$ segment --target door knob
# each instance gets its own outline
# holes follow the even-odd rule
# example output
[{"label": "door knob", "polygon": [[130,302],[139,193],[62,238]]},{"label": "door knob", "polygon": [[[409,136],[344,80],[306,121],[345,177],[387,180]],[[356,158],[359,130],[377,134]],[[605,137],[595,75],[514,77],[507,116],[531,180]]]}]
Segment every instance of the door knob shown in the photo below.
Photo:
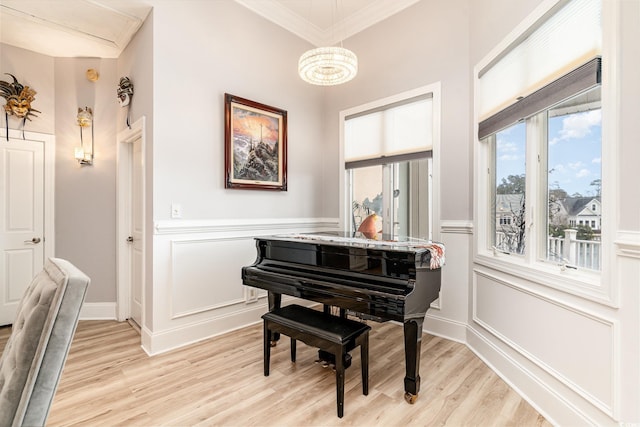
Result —
[{"label": "door knob", "polygon": [[41,242],[41,239],[39,237],[35,237],[30,240],[25,240],[24,243],[31,244],[37,244]]},{"label": "door knob", "polygon": [[134,241],[133,236],[128,236],[126,240],[128,243],[132,243]]}]

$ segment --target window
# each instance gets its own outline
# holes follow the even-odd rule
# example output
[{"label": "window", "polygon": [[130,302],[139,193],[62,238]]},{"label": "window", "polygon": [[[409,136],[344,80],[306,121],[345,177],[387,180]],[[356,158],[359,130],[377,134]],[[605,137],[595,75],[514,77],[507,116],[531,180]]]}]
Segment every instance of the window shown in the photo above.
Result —
[{"label": "window", "polygon": [[478,254],[498,256],[505,254],[516,255],[503,260],[547,270],[549,266],[592,274],[601,270],[601,212],[607,208],[601,205],[602,163],[601,60],[599,56],[601,41],[600,0],[571,0],[558,2],[523,34],[516,36],[505,52],[499,54],[478,71],[477,90],[478,136],[481,152],[478,170],[488,172],[478,188],[479,218],[485,221],[487,230],[479,233]]},{"label": "window", "polygon": [[[550,262],[594,270],[600,270],[600,233],[595,232],[598,214],[592,201],[600,199],[601,167],[601,127],[600,88],[596,87],[578,94],[524,120],[486,137],[483,141],[489,144],[493,164],[489,168],[491,175],[493,202],[490,207],[493,227],[491,247],[500,252],[524,256],[529,240],[537,235],[532,230],[537,224],[533,218],[539,214],[542,227],[536,245],[539,259]],[[527,189],[538,189],[532,194],[528,194]],[[528,175],[527,171],[534,171],[533,177]],[[545,208],[535,212],[536,206]],[[527,167],[528,161],[534,164]]]},{"label": "window", "polygon": [[350,185],[349,200],[352,207],[352,214],[350,231],[354,232],[358,230],[363,221],[370,215],[375,214],[375,230],[389,237],[398,236],[407,236],[429,238],[430,208],[430,193],[428,189],[430,184],[429,170],[432,170],[432,163],[430,158],[424,158],[407,161],[390,163],[367,167],[353,168],[347,170],[348,181]]},{"label": "window", "polygon": [[[549,231],[545,256],[546,260],[594,270],[600,270],[600,234],[595,232],[597,220],[591,218],[599,215],[596,211],[596,204],[590,202],[600,199],[602,144],[600,96],[600,86],[569,99],[548,110],[546,114],[548,133],[546,140],[547,159],[541,159],[541,164],[547,171],[547,199],[549,208],[546,220]],[[578,221],[582,228],[577,229],[575,236],[571,232],[571,217],[586,216],[591,217]]]},{"label": "window", "polygon": [[397,236],[433,239],[433,217],[434,193],[432,180],[435,168],[432,148],[438,143],[434,124],[439,101],[439,85],[433,85],[395,96],[341,113],[344,125],[345,174],[347,230],[356,233],[365,219],[375,214],[375,234],[366,237],[379,238],[393,238]]},{"label": "window", "polygon": [[493,204],[493,214],[496,218],[500,218],[499,225],[494,231],[494,238],[492,246],[504,252],[520,254],[524,253],[525,239],[525,232],[524,215],[526,166],[525,139],[525,123],[518,123],[496,134],[494,138],[495,143],[493,188],[495,192],[495,204]]}]

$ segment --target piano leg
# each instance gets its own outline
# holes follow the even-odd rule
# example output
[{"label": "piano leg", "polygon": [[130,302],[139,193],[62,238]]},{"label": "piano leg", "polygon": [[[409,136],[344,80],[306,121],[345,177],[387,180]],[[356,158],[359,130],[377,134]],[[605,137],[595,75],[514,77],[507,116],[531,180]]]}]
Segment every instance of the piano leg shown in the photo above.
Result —
[{"label": "piano leg", "polygon": [[422,329],[424,320],[422,319],[413,319],[405,320],[404,325],[405,351],[406,375],[404,379],[405,395],[405,400],[412,405],[417,399],[420,386],[419,365],[420,361],[421,347]]},{"label": "piano leg", "polygon": [[[269,290],[268,295],[268,305],[269,311],[273,311],[273,310],[281,307],[282,294],[278,293],[275,293]],[[275,347],[280,338],[280,332],[275,332],[272,334],[271,347]]]}]

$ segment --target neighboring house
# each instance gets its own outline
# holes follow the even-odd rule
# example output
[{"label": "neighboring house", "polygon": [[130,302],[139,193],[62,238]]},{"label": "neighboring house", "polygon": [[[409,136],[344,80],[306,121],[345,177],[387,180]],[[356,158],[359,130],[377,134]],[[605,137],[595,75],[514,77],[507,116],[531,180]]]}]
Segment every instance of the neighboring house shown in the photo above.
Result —
[{"label": "neighboring house", "polygon": [[[588,226],[593,230],[601,230],[601,215],[602,209],[600,197],[565,197],[567,198],[554,202],[550,202],[551,222],[555,225],[567,225],[571,227],[581,226]],[[495,217],[496,225],[496,230],[503,231],[512,227],[517,227],[522,216],[523,194],[498,194],[496,197],[496,213]]]},{"label": "neighboring house", "polygon": [[560,206],[568,220],[569,226],[574,227],[581,225],[588,226],[593,230],[601,230],[601,204],[600,197],[568,197],[560,202]]},{"label": "neighboring house", "polygon": [[524,194],[496,194],[496,210],[495,214],[496,230],[501,231],[506,231],[512,228],[517,228],[521,220],[523,214],[522,212],[524,201]]}]

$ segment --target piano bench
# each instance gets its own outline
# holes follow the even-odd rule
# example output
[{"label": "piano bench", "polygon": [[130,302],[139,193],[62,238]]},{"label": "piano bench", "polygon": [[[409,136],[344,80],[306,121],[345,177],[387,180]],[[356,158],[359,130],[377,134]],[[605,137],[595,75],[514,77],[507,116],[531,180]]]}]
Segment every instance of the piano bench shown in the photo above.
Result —
[{"label": "piano bench", "polygon": [[344,392],[345,370],[344,360],[347,352],[359,346],[361,350],[361,369],[363,394],[368,395],[368,339],[370,326],[360,322],[332,315],[305,307],[293,304],[265,313],[262,317],[264,321],[264,375],[269,376],[271,342],[273,333],[279,333],[289,336],[291,340],[291,360],[295,363],[296,355],[296,340],[300,340],[310,346],[318,348],[334,355],[335,361],[337,400],[337,409],[338,417],[342,418],[344,410]]}]

